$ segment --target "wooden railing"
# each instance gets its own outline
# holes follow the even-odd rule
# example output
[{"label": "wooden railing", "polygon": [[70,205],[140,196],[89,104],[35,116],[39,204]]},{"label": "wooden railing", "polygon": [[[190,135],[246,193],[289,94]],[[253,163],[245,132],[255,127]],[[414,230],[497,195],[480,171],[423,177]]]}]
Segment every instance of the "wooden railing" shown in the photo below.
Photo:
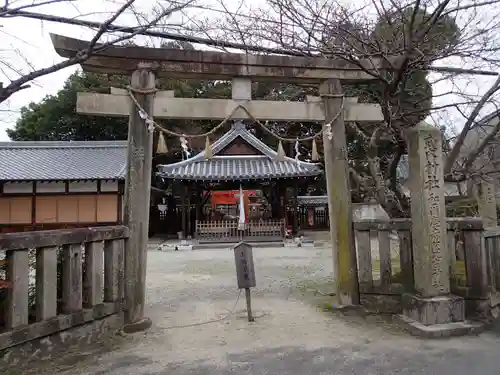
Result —
[{"label": "wooden railing", "polygon": [[4,264],[0,270],[0,279],[4,280],[3,284],[4,288],[0,290],[0,350],[11,347],[117,313],[123,308],[124,277],[124,249],[125,241],[128,237],[128,228],[120,226],[31,232],[4,234],[0,235],[0,255]]},{"label": "wooden railing", "polygon": [[[358,262],[358,275],[361,292],[369,294],[396,295],[414,291],[414,280],[411,223],[411,219],[394,219],[389,221],[377,220],[358,220],[354,224]],[[500,279],[500,231],[484,231],[481,218],[447,218],[447,240],[450,257],[450,284],[452,293],[465,298],[468,313],[472,315],[480,315],[489,309],[486,305],[490,302],[492,291],[498,290]]]},{"label": "wooden railing", "polygon": [[268,220],[250,221],[241,227],[237,221],[229,221],[221,220],[219,221],[197,221],[195,237],[200,243],[207,242],[223,242],[256,241],[270,241],[283,240],[285,233],[285,220]]}]

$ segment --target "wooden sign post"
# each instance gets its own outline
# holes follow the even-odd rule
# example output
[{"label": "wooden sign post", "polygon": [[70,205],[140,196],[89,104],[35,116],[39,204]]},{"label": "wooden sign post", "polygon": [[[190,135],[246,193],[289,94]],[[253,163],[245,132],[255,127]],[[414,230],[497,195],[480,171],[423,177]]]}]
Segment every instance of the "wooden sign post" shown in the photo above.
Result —
[{"label": "wooden sign post", "polygon": [[254,320],[251,307],[251,297],[250,288],[256,286],[255,270],[254,267],[252,246],[245,242],[241,242],[233,247],[234,252],[238,287],[240,289],[245,289],[246,305],[247,307],[248,321],[253,322]]}]

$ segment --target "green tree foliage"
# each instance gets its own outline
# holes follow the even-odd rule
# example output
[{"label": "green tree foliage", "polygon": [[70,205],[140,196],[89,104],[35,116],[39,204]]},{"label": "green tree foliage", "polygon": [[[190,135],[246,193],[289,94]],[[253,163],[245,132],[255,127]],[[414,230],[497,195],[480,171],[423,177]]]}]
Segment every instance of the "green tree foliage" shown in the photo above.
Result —
[{"label": "green tree foliage", "polygon": [[[352,124],[347,127],[348,149],[351,165],[360,177],[370,176],[363,184],[353,180],[353,196],[363,197],[374,194],[374,180],[381,177],[381,183],[375,186],[375,196],[391,216],[406,216],[409,211],[409,202],[398,187],[396,167],[406,151],[406,144],[403,138],[403,129],[414,126],[428,116],[432,108],[432,88],[429,82],[427,72],[420,69],[427,67],[439,58],[446,57],[456,45],[460,35],[459,30],[454,20],[446,16],[434,17],[422,9],[407,8],[383,14],[373,28],[347,23],[343,23],[339,28],[344,34],[337,32],[337,40],[334,45],[341,43],[345,50],[347,44],[359,51],[382,57],[388,60],[394,56],[404,57],[395,70],[382,71],[378,80],[346,87],[347,96],[357,96],[360,102],[380,103],[385,120],[383,126],[378,128],[378,138],[374,143],[373,134],[374,125]],[[375,174],[369,168],[368,157],[375,167]]]},{"label": "green tree foliage", "polygon": [[[21,109],[21,116],[13,129],[8,129],[7,133],[12,140],[69,140],[78,141],[101,140],[127,140],[127,117],[120,118],[96,116],[75,113],[77,92],[88,92],[109,93],[109,87],[126,88],[129,83],[129,78],[122,76],[81,72],[77,72],[69,77],[60,91],[55,95],[48,96],[38,103],[32,103]],[[230,96],[231,88],[230,83],[222,81],[203,81],[164,79],[157,79],[157,88],[161,90],[174,90],[176,97],[202,97],[222,98]],[[177,132],[196,133],[204,132],[213,125],[214,121],[197,121],[169,120],[167,121],[157,121],[162,125]],[[166,48],[193,49],[193,46],[188,43],[178,42],[167,42],[162,45]],[[178,148],[178,140],[166,138],[174,150]],[[193,148],[199,148],[199,144],[194,144]]]},{"label": "green tree foliage", "polygon": [[12,140],[56,141],[61,140],[85,141],[90,140],[122,140],[127,138],[127,122],[125,118],[102,117],[82,115],[75,112],[77,91],[85,91],[102,92],[111,86],[120,87],[126,84],[124,77],[114,76],[110,77],[100,74],[75,73],[69,77],[64,86],[56,95],[47,96],[39,103],[32,103],[21,109],[21,116],[13,129],[8,129],[7,133]]},{"label": "green tree foliage", "polygon": [[379,91],[375,87],[371,90],[378,102],[386,100],[392,109],[392,121],[395,121],[397,126],[413,126],[427,117],[432,106],[432,88],[428,80],[428,72],[416,69],[428,68],[436,59],[446,57],[456,45],[460,34],[458,27],[453,19],[447,16],[441,16],[434,20],[432,14],[428,13],[423,9],[414,10],[414,8],[409,8],[388,13],[378,21],[371,35],[371,39],[375,42],[378,51],[387,56],[408,56],[407,65],[394,72],[386,72],[387,85],[378,85]]},{"label": "green tree foliage", "polygon": [[[7,130],[9,137],[13,140],[71,140],[76,141],[99,140],[125,140],[127,136],[127,118],[120,118],[101,116],[91,116],[75,112],[77,95],[78,92],[92,92],[109,93],[109,87],[125,88],[128,84],[128,77],[82,72],[77,72],[70,76],[61,90],[55,95],[46,97],[39,103],[32,103],[21,109],[21,116],[13,129]],[[160,90],[174,90],[177,97],[227,97],[230,90],[230,84],[223,82],[175,80],[167,80],[159,79],[157,85]],[[162,124],[176,130],[183,129],[188,125],[198,131],[210,126],[211,122],[201,122],[197,124],[179,120],[162,121]]]},{"label": "green tree foliage", "polygon": [[449,51],[451,52],[458,42],[460,35],[460,31],[454,19],[449,16],[444,15],[434,18],[432,14],[421,8],[417,8],[416,12],[412,6],[407,8],[387,13],[379,19],[372,33],[372,38],[380,43],[383,48],[382,52],[391,53],[403,53],[412,50],[413,58],[421,64],[428,65],[437,58],[442,58]]},{"label": "green tree foliage", "polygon": [[[386,113],[386,121],[398,127],[403,126],[413,126],[424,119],[429,115],[432,105],[432,88],[428,80],[428,73],[419,69],[428,67],[438,58],[446,57],[448,53],[455,47],[460,34],[458,27],[453,19],[447,16],[439,17],[435,22],[431,22],[431,15],[421,8],[414,12],[413,7],[384,14],[371,31],[354,24],[343,24],[342,29],[351,36],[347,43],[357,46],[359,50],[364,50],[369,54],[381,55],[386,58],[393,56],[408,56],[407,64],[396,71],[383,71],[383,80],[375,80],[370,83],[347,87],[347,92],[351,95],[359,97],[360,102],[380,103],[382,107],[391,110]],[[342,37],[342,42],[346,43],[347,37]]]}]

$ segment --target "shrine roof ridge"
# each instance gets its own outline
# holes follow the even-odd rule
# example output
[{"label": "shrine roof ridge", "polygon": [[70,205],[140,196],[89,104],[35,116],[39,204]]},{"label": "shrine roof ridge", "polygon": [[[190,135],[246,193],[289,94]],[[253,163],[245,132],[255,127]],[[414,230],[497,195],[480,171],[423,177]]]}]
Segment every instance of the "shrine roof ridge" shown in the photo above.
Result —
[{"label": "shrine roof ridge", "polygon": [[[231,130],[227,132],[212,144],[213,158],[231,159],[244,158],[255,158],[257,157],[278,158],[278,153],[271,148],[252,134],[241,121],[237,121],[232,125]],[[262,153],[264,155],[215,155],[222,150],[238,137],[241,137],[242,139]],[[179,166],[199,161],[205,160],[205,150],[203,150],[191,158],[171,164],[167,166]],[[286,156],[285,156],[284,161],[289,161],[305,165],[318,166],[319,163],[314,163],[299,160]]]},{"label": "shrine roof ridge", "polygon": [[[319,164],[294,159],[286,156],[283,160],[280,160],[277,153],[249,132],[242,122],[236,122],[229,131],[212,144],[212,150],[213,155],[209,160],[205,156],[205,149],[191,158],[171,164],[158,166],[158,175],[165,178],[196,180],[258,179],[305,177],[321,175],[322,170]],[[260,155],[216,155],[239,137],[262,154]]]},{"label": "shrine roof ridge", "polygon": [[51,148],[126,148],[129,143],[125,140],[116,140],[112,141],[6,141],[0,142],[0,149],[4,149],[6,148],[10,149],[21,148],[42,148],[46,149]]}]

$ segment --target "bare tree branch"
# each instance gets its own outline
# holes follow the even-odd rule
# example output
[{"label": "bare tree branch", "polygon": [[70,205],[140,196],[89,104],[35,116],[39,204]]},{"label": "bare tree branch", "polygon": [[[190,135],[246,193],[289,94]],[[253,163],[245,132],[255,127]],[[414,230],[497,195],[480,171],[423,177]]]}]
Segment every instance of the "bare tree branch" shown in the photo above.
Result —
[{"label": "bare tree branch", "polygon": [[[379,202],[393,212],[403,214],[408,204],[397,176],[398,167],[406,151],[403,131],[421,121],[435,118],[440,121],[436,125],[443,129],[443,137],[457,126],[460,134],[452,140],[444,138],[443,143],[447,150],[446,178],[450,181],[462,181],[468,174],[481,172],[472,169],[475,159],[482,156],[496,140],[499,126],[489,128],[489,135],[482,137],[481,144],[468,154],[461,166],[455,161],[464,154],[464,140],[469,132],[478,132],[475,118],[497,102],[500,82],[493,83],[489,90],[484,91],[485,84],[477,78],[480,73],[497,77],[500,64],[500,0],[371,0],[357,9],[336,1],[316,0],[267,0],[261,9],[266,11],[256,18],[256,12],[233,15],[215,23],[234,40],[242,38],[235,33],[237,22],[239,30],[245,30],[245,38],[251,35],[254,41],[267,48],[280,48],[295,54],[298,50],[304,55],[318,55],[340,58],[358,65],[361,58],[384,59],[388,69],[369,73],[376,79],[366,87],[353,89],[353,94],[362,100],[380,104],[385,121],[375,127],[361,127],[356,124],[348,124],[347,129],[356,140],[358,152],[364,152],[364,160],[353,160],[351,175],[360,189],[374,192]],[[431,71],[439,74],[426,74]]]},{"label": "bare tree branch", "polygon": [[[81,51],[74,57],[48,67],[33,70],[15,79],[11,80],[8,86],[0,85],[0,104],[19,91],[28,88],[28,83],[38,78],[55,72],[70,66],[76,65],[88,59],[92,54],[105,49],[113,45],[126,41],[156,25],[163,19],[178,11],[187,7],[196,0],[187,0],[184,2],[171,2],[169,6],[165,8],[160,12],[150,21],[129,29],[130,32],[104,43],[97,44],[104,35],[108,33],[114,21],[127,10],[131,8],[135,0],[128,0],[103,23],[93,23],[99,27],[91,41],[88,49]],[[20,10],[25,6],[17,8],[0,8],[4,17],[9,17],[21,15]],[[40,17],[33,16],[33,18],[44,20],[51,20],[52,16],[40,15]],[[53,2],[46,2],[43,4],[49,4]],[[65,0],[59,0],[60,2]]]},{"label": "bare tree branch", "polygon": [[[500,89],[500,75],[478,102],[469,116],[459,136],[456,140],[452,149],[447,158],[444,170],[444,174],[450,174],[452,170],[453,166],[457,159],[463,147],[464,142],[480,111],[488,100]],[[479,147],[484,150],[486,143],[484,146]],[[493,137],[497,134],[494,132]],[[476,154],[476,156],[480,154]]]}]

